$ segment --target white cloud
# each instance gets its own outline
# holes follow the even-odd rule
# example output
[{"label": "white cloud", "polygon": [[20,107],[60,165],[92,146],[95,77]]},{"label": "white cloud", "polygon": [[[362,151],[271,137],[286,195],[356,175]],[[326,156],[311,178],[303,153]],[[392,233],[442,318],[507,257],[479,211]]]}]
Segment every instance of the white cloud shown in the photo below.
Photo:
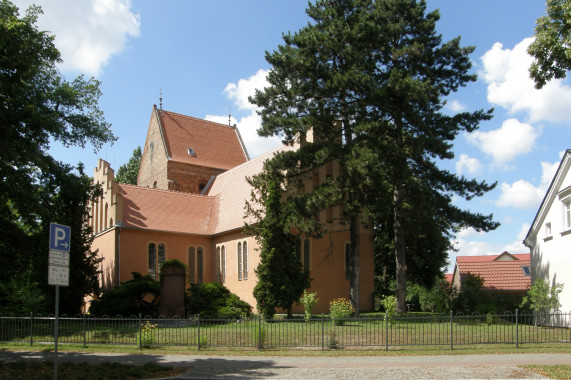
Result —
[{"label": "white cloud", "polygon": [[530,226],[528,223],[524,223],[521,227],[516,240],[513,242],[504,246],[504,248],[501,252],[506,251],[510,253],[529,253],[529,248],[525,247],[523,242],[529,230]]},{"label": "white cloud", "polygon": [[533,59],[526,51],[533,38],[526,38],[512,49],[504,49],[502,43],[495,43],[481,58],[483,65],[481,75],[488,84],[488,101],[493,104],[498,105],[513,113],[520,112],[527,112],[530,122],[545,121],[555,122],[568,120],[571,116],[571,109],[568,105],[571,101],[571,88],[559,80],[550,81],[542,90],[534,89],[534,82],[529,77],[529,68]]},{"label": "white cloud", "polygon": [[514,118],[503,121],[501,128],[487,132],[476,131],[467,135],[467,139],[478,147],[487,154],[492,156],[496,164],[503,165],[513,160],[516,156],[530,152],[534,145],[535,141],[539,134],[532,125],[520,122]]},{"label": "white cloud", "polygon": [[233,100],[239,110],[255,111],[258,107],[248,101],[248,97],[255,95],[255,90],[258,89],[262,90],[263,88],[268,86],[267,78],[268,70],[259,69],[257,73],[246,79],[240,79],[237,84],[235,83],[228,83],[224,91],[231,100]]},{"label": "white cloud", "polygon": [[[246,115],[238,120],[233,119],[232,123],[236,123],[251,158],[254,158],[281,145],[281,138],[275,136],[266,138],[258,136],[257,131],[261,126],[261,117],[256,113],[257,107],[248,101],[248,97],[254,95],[256,89],[262,89],[268,85],[266,78],[268,71],[259,69],[257,73],[246,79],[241,79],[236,83],[229,83],[224,90],[229,99],[231,99],[239,110],[246,111]],[[207,115],[205,119],[223,123],[228,123],[228,116]]]},{"label": "white cloud", "polygon": [[530,183],[524,180],[519,180],[511,184],[505,183],[501,183],[501,194],[496,203],[499,206],[507,207],[512,206],[521,209],[532,209],[537,208],[542,198],[544,193],[541,189],[534,186]]},{"label": "white cloud", "polygon": [[453,100],[449,102],[448,102],[446,106],[449,109],[454,112],[461,112],[466,110],[466,106],[457,100]]},{"label": "white cloud", "polygon": [[[55,44],[62,56],[63,63],[59,66],[61,70],[76,70],[92,75],[97,75],[108,62],[111,57],[118,54],[124,50],[129,37],[138,37],[140,23],[139,16],[131,12],[131,0],[58,0],[41,2],[40,3],[44,13],[38,17],[38,29],[46,30],[55,35]],[[29,5],[39,2],[30,0],[15,0],[14,2],[20,9],[20,15]]]},{"label": "white cloud", "polygon": [[525,180],[518,180],[511,184],[506,183],[502,183],[500,187],[501,194],[496,202],[496,205],[506,207],[515,207],[521,209],[533,209],[539,207],[540,204],[544,196],[559,165],[558,161],[555,163],[541,162],[542,173],[540,183],[537,187]]},{"label": "white cloud", "polygon": [[465,154],[461,154],[459,159],[456,163],[456,172],[460,174],[466,172],[473,175],[479,173],[482,167],[481,163],[475,158],[470,157]]}]

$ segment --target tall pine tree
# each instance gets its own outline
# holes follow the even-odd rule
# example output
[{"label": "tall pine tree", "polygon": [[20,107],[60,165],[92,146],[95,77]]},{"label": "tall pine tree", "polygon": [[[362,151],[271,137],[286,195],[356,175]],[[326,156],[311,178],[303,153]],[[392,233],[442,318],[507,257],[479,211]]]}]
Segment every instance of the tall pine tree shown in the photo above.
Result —
[{"label": "tall pine tree", "polygon": [[[483,194],[495,186],[461,177],[437,167],[435,159],[453,159],[452,142],[458,133],[477,129],[479,122],[491,118],[491,112],[482,110],[449,115],[442,112],[446,96],[475,79],[468,55],[473,51],[472,47],[461,47],[459,38],[444,43],[434,29],[440,14],[436,11],[427,14],[425,1],[403,0],[319,0],[308,6],[307,13],[313,21],[296,33],[283,35],[284,44],[265,56],[272,67],[268,75],[269,86],[255,94],[251,101],[261,107],[262,126],[258,133],[264,136],[281,134],[286,142],[292,142],[297,133],[303,138],[312,129],[315,142],[274,158],[274,165],[286,171],[284,184],[290,194],[299,193],[298,201],[289,200],[305,207],[323,209],[335,204],[341,205],[350,230],[351,252],[349,263],[350,277],[350,301],[359,310],[359,228],[361,221],[371,225],[375,220],[391,220],[380,228],[391,227],[396,266],[398,312],[405,312],[407,224],[416,222],[407,216],[406,210],[422,207],[427,199],[436,203],[428,211],[434,214],[433,218],[425,216],[423,221],[440,218],[446,219],[438,230],[444,237],[462,227],[472,226],[478,230],[489,230],[498,226],[491,217],[462,210],[452,204],[452,196],[457,195],[469,199]],[[339,177],[332,178],[309,194],[302,192],[299,179],[319,166],[332,161],[338,161],[341,169]]]}]

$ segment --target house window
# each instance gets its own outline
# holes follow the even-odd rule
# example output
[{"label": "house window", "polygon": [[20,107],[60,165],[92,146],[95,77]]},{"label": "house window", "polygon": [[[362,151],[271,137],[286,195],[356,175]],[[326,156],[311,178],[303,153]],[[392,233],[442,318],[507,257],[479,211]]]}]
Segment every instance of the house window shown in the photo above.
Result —
[{"label": "house window", "polygon": [[189,283],[195,283],[196,271],[195,247],[191,246],[188,249],[188,275]]},{"label": "house window", "polygon": [[243,244],[242,258],[243,270],[243,278],[244,280],[248,280],[248,246],[246,241],[244,241]]},{"label": "house window", "polygon": [[155,243],[149,243],[148,248],[148,273],[154,280],[156,277],[156,247]]},{"label": "house window", "polygon": [[552,236],[552,234],[551,223],[549,222],[545,224],[545,236],[548,237]]},{"label": "house window", "polygon": [[197,251],[196,265],[197,277],[197,283],[202,285],[203,281],[203,266],[204,268],[203,262],[204,258],[203,257],[203,248],[198,246]]},{"label": "house window", "polygon": [[563,202],[563,220],[564,228],[565,230],[570,229],[571,229],[571,198],[566,198]]},{"label": "house window", "polygon": [[241,281],[242,279],[242,273],[243,269],[242,262],[242,244],[240,241],[237,245],[237,253],[238,277],[238,281]]},{"label": "house window", "polygon": [[217,248],[217,266],[218,280],[220,283],[224,283],[225,279],[226,269],[226,255],[225,246],[223,245],[218,247]]},{"label": "house window", "polygon": [[348,280],[350,279],[350,259],[351,249],[351,245],[348,241],[345,245],[345,279]]},{"label": "house window", "polygon": [[309,239],[305,239],[302,241],[301,239],[297,239],[297,249],[300,254],[304,272],[308,273],[310,272],[310,268],[311,258],[310,243]]},{"label": "house window", "polygon": [[529,266],[522,266],[522,270],[523,270],[525,276],[531,276],[531,271]]},{"label": "house window", "polygon": [[162,264],[165,262],[166,258],[166,250],[165,245],[164,243],[160,243],[158,246],[158,262],[159,276]]}]

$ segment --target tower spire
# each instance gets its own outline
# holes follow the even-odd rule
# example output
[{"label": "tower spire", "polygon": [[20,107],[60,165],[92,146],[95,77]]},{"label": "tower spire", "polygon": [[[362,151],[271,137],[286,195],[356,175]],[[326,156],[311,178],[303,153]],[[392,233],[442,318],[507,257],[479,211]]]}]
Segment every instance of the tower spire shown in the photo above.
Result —
[{"label": "tower spire", "polygon": [[163,101],[162,94],[162,89],[160,89],[159,105],[159,107],[162,111],[162,99]]},{"label": "tower spire", "polygon": [[228,121],[228,125],[231,126],[231,117],[230,106],[227,108],[229,108]]}]

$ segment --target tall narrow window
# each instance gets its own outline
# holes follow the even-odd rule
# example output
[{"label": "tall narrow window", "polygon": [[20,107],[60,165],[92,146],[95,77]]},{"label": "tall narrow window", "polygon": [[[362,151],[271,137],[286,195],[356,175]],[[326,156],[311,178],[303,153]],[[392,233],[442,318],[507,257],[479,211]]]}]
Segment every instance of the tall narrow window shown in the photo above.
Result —
[{"label": "tall narrow window", "polygon": [[195,283],[196,270],[195,259],[195,247],[191,246],[188,249],[188,275],[189,283]]},{"label": "tall narrow window", "polygon": [[348,280],[350,279],[350,263],[351,247],[350,243],[346,243],[345,246],[345,279]]},{"label": "tall narrow window", "polygon": [[203,264],[203,248],[198,246],[197,251],[197,262],[196,266],[197,270],[197,282],[198,284],[202,284],[204,279],[203,276],[203,269],[204,265]]},{"label": "tall narrow window", "polygon": [[156,277],[156,247],[155,243],[149,243],[148,248],[148,273],[154,280]]},{"label": "tall narrow window", "polygon": [[564,228],[567,229],[571,229],[571,198],[568,198],[563,201],[563,210]]},{"label": "tall narrow window", "polygon": [[303,264],[304,272],[309,273],[310,271],[310,253],[311,255],[310,248],[310,243],[309,239],[305,239],[303,242]]},{"label": "tall narrow window", "polygon": [[226,268],[226,254],[225,247],[223,244],[221,252],[221,282],[223,283],[225,282]]},{"label": "tall narrow window", "polygon": [[217,270],[217,280],[218,282],[222,282],[221,279],[221,248],[219,247],[216,248],[217,256],[216,254]]},{"label": "tall narrow window", "polygon": [[237,247],[237,261],[238,269],[237,267],[238,273],[238,280],[241,281],[242,279],[242,269],[243,271],[242,262],[242,243],[240,242],[238,242]]},{"label": "tall narrow window", "polygon": [[[158,246],[158,266],[157,266],[160,276],[160,273],[161,265],[165,262],[166,258],[166,250],[165,245],[164,243],[160,243]],[[155,279],[158,280],[158,278]]]},{"label": "tall narrow window", "polygon": [[248,279],[248,246],[246,241],[244,241],[243,246],[243,271],[243,279],[246,280]]}]

